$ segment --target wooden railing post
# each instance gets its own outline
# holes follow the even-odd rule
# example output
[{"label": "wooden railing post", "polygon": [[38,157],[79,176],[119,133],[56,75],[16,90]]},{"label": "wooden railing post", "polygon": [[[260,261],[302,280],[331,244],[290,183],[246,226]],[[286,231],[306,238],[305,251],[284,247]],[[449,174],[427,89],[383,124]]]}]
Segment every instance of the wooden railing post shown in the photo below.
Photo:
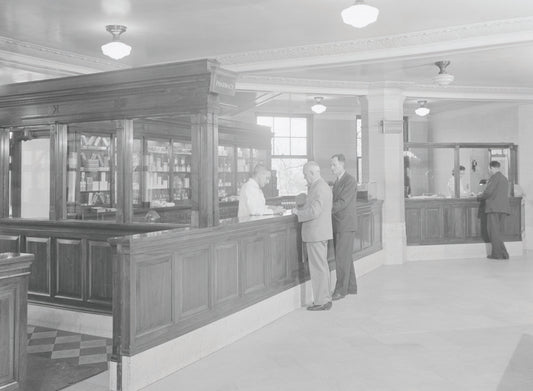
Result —
[{"label": "wooden railing post", "polygon": [[24,384],[26,376],[27,360],[26,346],[27,342],[27,292],[31,264],[34,258],[34,254],[6,253],[0,253],[0,381],[0,391],[7,391],[24,390]]}]

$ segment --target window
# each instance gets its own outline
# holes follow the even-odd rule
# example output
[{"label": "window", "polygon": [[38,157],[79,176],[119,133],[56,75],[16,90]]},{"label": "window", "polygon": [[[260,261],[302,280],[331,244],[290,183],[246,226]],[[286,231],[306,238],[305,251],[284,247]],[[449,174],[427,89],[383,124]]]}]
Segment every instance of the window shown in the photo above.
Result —
[{"label": "window", "polygon": [[309,160],[310,142],[307,117],[301,116],[257,116],[257,123],[260,125],[271,127],[273,133],[272,144],[272,168],[275,172],[277,179],[277,186],[279,195],[292,195],[301,193],[307,191],[306,183],[302,172],[303,165]]}]

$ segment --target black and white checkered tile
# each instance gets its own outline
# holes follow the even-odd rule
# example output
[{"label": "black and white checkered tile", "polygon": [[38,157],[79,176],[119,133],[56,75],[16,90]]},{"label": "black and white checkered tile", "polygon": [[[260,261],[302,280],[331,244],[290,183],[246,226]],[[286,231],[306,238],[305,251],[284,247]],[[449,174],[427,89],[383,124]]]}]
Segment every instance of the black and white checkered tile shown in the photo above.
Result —
[{"label": "black and white checkered tile", "polygon": [[104,363],[108,362],[111,352],[111,339],[94,336],[35,326],[28,326],[27,330],[28,334],[28,343],[27,350],[28,354],[33,354],[55,360],[67,360],[79,365],[99,363]]}]

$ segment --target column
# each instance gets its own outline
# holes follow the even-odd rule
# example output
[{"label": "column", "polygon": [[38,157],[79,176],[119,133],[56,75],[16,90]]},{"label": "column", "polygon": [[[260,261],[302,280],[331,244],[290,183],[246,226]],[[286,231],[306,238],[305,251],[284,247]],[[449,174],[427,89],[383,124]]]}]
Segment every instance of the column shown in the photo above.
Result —
[{"label": "column", "polygon": [[524,212],[523,214],[524,220],[523,224],[524,230],[522,239],[525,250],[532,250],[533,248],[533,155],[529,152],[533,150],[533,137],[531,131],[533,124],[533,103],[526,105],[520,105],[518,108],[518,165],[518,183],[523,191],[523,204]]},{"label": "column", "polygon": [[191,116],[192,159],[191,176],[192,201],[191,216],[191,226],[196,227],[208,227],[218,225],[219,221],[218,190],[218,167],[217,163],[218,149],[218,97],[211,97],[208,111],[198,113]]},{"label": "column", "polygon": [[398,88],[372,88],[366,97],[361,97],[363,144],[363,182],[375,182],[377,199],[383,199],[383,244],[385,255],[385,264],[402,264],[405,259],[406,233],[405,226],[404,182],[403,165],[403,109],[404,97]]}]

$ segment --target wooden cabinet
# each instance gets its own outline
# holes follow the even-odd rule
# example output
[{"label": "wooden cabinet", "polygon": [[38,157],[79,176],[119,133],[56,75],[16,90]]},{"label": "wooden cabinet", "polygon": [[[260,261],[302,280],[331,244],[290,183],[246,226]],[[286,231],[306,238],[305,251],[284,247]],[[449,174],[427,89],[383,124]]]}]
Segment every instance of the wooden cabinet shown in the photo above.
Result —
[{"label": "wooden cabinet", "polygon": [[262,164],[270,170],[270,155],[269,150],[270,144],[258,148],[230,145],[222,145],[218,147],[218,192],[219,200],[223,202],[237,200],[242,186],[253,174],[253,170],[257,164]]},{"label": "wooden cabinet", "polygon": [[68,130],[67,160],[67,206],[67,219],[75,219],[88,220],[103,219],[116,211],[115,174],[115,142],[113,133],[100,133],[88,131]]}]

